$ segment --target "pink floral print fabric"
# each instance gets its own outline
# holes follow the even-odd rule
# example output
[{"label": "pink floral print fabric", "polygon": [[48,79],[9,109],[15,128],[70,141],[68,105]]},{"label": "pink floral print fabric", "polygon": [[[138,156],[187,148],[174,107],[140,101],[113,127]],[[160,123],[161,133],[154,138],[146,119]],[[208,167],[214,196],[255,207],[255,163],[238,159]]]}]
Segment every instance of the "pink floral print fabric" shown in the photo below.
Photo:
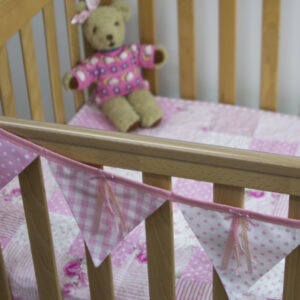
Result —
[{"label": "pink floral print fabric", "polygon": [[78,85],[78,90],[84,89],[94,82],[97,84],[95,99],[96,105],[101,106],[106,101],[112,98],[129,94],[137,89],[149,89],[149,85],[147,81],[144,80],[141,74],[140,68],[154,68],[154,55],[156,47],[153,45],[144,45],[130,44],[112,51],[101,51],[97,53],[90,58],[84,61],[72,70],[73,76],[77,79]]}]

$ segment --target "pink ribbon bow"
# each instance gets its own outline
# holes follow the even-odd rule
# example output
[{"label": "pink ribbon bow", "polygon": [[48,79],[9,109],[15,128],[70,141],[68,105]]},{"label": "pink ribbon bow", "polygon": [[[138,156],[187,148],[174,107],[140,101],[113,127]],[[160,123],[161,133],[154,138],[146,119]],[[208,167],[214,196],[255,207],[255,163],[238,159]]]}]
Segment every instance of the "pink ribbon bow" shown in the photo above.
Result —
[{"label": "pink ribbon bow", "polygon": [[[237,261],[237,265],[236,269],[237,271],[241,264],[240,259],[240,250],[245,254],[247,261],[248,271],[251,275],[253,271],[252,264],[252,260],[250,250],[249,248],[248,233],[247,234],[249,223],[255,225],[250,219],[249,215],[243,215],[236,212],[232,211],[233,216],[232,216],[225,219],[232,218],[232,222],[225,249],[221,264],[221,269],[226,270],[228,266],[233,250],[236,256]],[[241,231],[239,234],[239,229],[241,226]]]},{"label": "pink ribbon bow", "polygon": [[102,0],[86,0],[86,2],[88,10],[84,10],[80,13],[74,16],[71,22],[71,24],[81,24],[85,22],[93,11],[98,7],[101,1]]},{"label": "pink ribbon bow", "polygon": [[128,232],[128,227],[125,219],[122,213],[121,209],[113,191],[106,179],[106,176],[100,173],[100,177],[91,178],[99,180],[98,191],[99,201],[97,201],[96,213],[96,217],[95,217],[93,226],[94,230],[98,230],[100,224],[102,209],[102,203],[107,206],[108,211],[112,218],[115,222],[116,227],[116,231],[119,232],[120,228],[124,237]]}]

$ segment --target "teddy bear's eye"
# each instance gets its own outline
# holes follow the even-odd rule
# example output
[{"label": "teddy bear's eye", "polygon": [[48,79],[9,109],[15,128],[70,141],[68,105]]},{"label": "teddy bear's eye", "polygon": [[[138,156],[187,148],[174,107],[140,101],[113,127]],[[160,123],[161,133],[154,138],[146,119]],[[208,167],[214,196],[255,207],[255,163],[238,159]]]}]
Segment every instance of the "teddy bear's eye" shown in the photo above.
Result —
[{"label": "teddy bear's eye", "polygon": [[93,27],[93,33],[95,34],[96,33],[98,28],[96,27],[97,26]]},{"label": "teddy bear's eye", "polygon": [[120,23],[117,21],[114,23],[115,26],[119,26]]}]

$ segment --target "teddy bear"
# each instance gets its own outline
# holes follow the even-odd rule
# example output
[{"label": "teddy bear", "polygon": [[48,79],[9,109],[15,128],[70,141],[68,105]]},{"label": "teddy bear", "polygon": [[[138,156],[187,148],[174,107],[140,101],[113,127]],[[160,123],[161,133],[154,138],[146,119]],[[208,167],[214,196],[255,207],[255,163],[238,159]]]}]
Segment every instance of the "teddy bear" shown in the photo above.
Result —
[{"label": "teddy bear", "polygon": [[143,127],[152,127],[158,124],[163,116],[162,110],[149,90],[149,83],[143,79],[141,72],[141,68],[157,69],[161,67],[166,63],[167,57],[167,52],[163,46],[140,44],[135,43],[124,45],[126,22],[131,18],[131,7],[124,1],[116,1],[109,5],[103,6],[99,6],[99,0],[87,0],[86,3],[82,1],[78,3],[77,8],[78,14],[73,18],[72,23],[77,23],[82,24],[82,30],[86,39],[91,45],[96,52],[90,57],[81,62],[63,77],[63,84],[66,90],[81,90],[88,87],[93,83],[97,83],[93,99],[97,105],[118,130],[125,132],[133,130],[140,126]]}]

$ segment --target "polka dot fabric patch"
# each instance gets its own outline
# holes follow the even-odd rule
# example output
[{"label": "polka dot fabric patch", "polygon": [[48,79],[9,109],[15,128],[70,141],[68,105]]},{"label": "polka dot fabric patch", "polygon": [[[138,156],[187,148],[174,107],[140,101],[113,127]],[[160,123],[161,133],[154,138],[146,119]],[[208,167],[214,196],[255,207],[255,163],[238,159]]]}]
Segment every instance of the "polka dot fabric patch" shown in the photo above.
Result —
[{"label": "polka dot fabric patch", "polygon": [[23,149],[23,148],[15,146],[15,145],[0,137],[0,171],[1,169],[0,176],[0,190],[15,177],[34,160],[38,156],[34,153]]},{"label": "polka dot fabric patch", "polygon": [[[184,205],[183,213],[187,221],[207,254],[210,258],[223,283],[228,295],[231,300],[237,300],[242,299],[243,294],[247,293],[255,283],[299,245],[300,239],[300,229],[293,228],[289,227],[251,219],[247,216],[242,216],[235,213],[223,213],[196,207],[192,207]],[[260,292],[256,290],[252,292],[256,295]],[[245,235],[248,242],[245,242]],[[232,225],[237,223],[237,227]]]}]

